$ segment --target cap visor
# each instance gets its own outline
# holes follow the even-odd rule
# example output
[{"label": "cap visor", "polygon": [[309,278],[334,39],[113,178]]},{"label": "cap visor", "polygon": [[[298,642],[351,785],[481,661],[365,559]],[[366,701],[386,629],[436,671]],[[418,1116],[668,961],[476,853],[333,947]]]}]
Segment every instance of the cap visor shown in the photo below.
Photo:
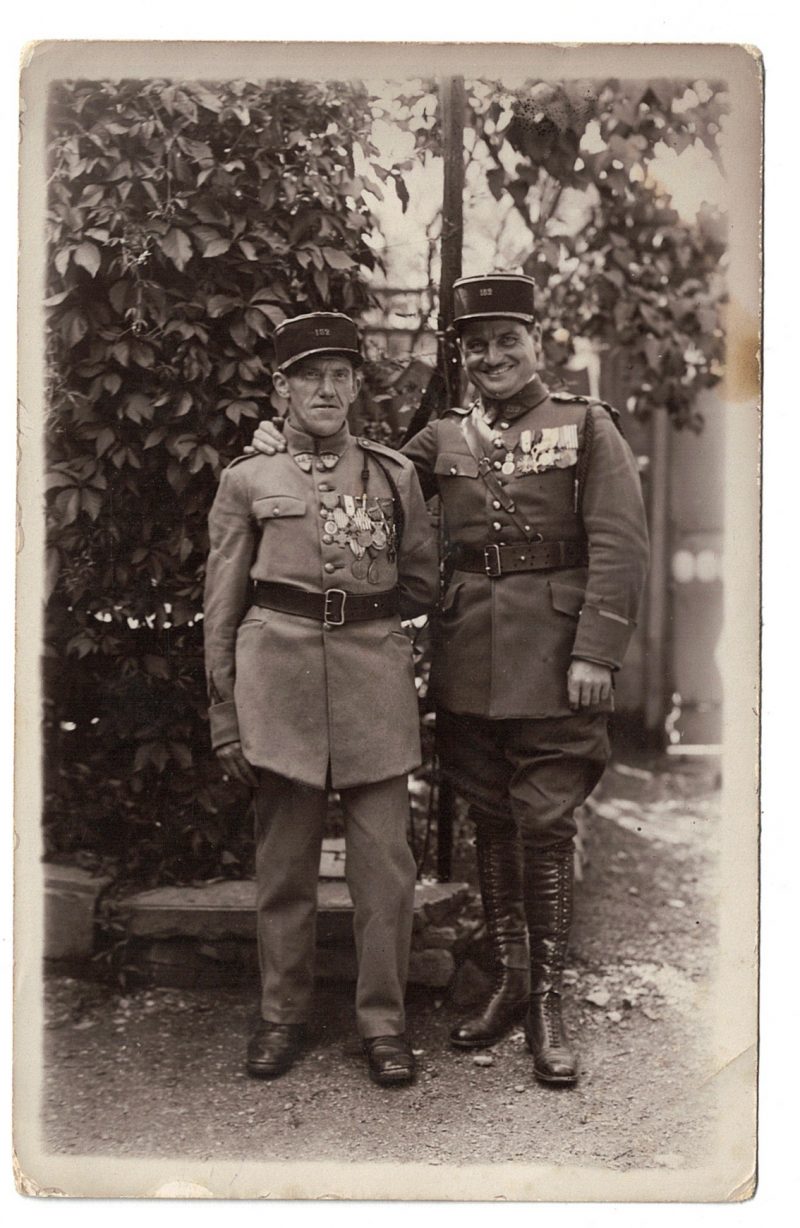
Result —
[{"label": "cap visor", "polygon": [[302,360],[308,357],[320,354],[334,354],[346,357],[358,366],[363,364],[363,357],[358,351],[340,347],[333,346],[331,347],[317,347],[307,350],[295,355],[278,365],[277,370],[285,372]]}]

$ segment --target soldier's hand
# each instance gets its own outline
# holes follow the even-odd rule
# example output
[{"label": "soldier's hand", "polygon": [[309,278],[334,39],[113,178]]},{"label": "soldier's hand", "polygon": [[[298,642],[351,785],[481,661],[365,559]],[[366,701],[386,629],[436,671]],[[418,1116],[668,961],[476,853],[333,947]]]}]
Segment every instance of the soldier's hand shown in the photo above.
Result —
[{"label": "soldier's hand", "polygon": [[253,438],[252,444],[245,447],[243,452],[251,454],[258,451],[269,456],[286,450],[286,441],[280,429],[270,420],[265,420],[260,422]]},{"label": "soldier's hand", "polygon": [[240,742],[236,741],[222,746],[216,752],[223,768],[225,778],[232,778],[251,788],[257,787],[258,779],[255,772],[244,756]]},{"label": "soldier's hand", "polygon": [[570,706],[574,712],[582,707],[593,707],[610,699],[612,688],[612,671],[610,667],[578,659],[573,659],[568,671],[568,695]]}]

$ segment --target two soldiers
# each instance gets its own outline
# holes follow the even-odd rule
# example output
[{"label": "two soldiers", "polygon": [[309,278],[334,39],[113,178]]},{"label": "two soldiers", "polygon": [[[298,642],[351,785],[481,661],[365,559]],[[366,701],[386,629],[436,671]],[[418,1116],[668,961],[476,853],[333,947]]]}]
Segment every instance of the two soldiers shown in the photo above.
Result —
[{"label": "two soldiers", "polygon": [[[454,409],[419,432],[402,450],[415,466],[425,496],[441,495],[448,540],[448,583],[437,625],[432,680],[438,706],[437,729],[442,766],[469,801],[475,825],[480,886],[497,971],[493,992],[481,1010],[454,1029],[450,1041],[459,1048],[489,1047],[523,1018],[537,1079],[550,1084],[573,1084],[579,1069],[561,1018],[561,988],[573,908],[574,812],[600,780],[609,756],[608,715],[613,708],[613,680],[632,633],[647,564],[646,522],[635,461],[608,408],[580,397],[550,393],[540,378],[541,338],[535,317],[533,279],[515,275],[462,278],[455,285],[455,320],[464,368],[480,395],[470,407]],[[270,423],[261,423],[253,444],[268,454],[286,446]]]},{"label": "two soldiers", "polygon": [[414,466],[392,450],[350,436],[346,415],[360,387],[358,334],[352,320],[335,313],[316,313],[287,321],[276,332],[275,388],[288,400],[284,453],[240,457],[224,471],[209,518],[210,542],[205,599],[205,646],[212,742],[229,775],[254,789],[256,824],[257,934],[262,987],[260,1020],[248,1043],[247,1069],[254,1076],[276,1076],[287,1070],[304,1046],[312,993],[318,870],[329,786],[340,792],[346,823],[347,879],[353,902],[358,971],[355,1011],[372,1078],[383,1085],[411,1080],[415,1062],[404,1033],[404,996],[411,935],[416,868],[408,843],[408,772],[421,763],[418,715],[411,646],[399,622],[428,610],[439,591],[436,547]]}]

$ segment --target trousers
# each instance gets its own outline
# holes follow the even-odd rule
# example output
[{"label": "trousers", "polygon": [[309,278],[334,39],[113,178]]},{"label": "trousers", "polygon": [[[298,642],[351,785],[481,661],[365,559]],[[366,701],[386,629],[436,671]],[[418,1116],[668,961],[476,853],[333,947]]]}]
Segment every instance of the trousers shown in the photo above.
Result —
[{"label": "trousers", "polygon": [[[405,1028],[404,998],[412,930],[416,868],[407,837],[409,809],[406,775],[339,791],[345,816],[346,878],[354,906],[354,933],[357,959],[356,1014],[358,1030],[362,1038],[401,1034]],[[257,936],[261,984],[261,1018],[278,1024],[307,1022],[313,993],[318,878],[322,839],[327,810],[327,790],[299,784],[268,771],[262,771],[255,797]]]},{"label": "trousers", "polygon": [[474,815],[484,823],[516,826],[525,849],[535,852],[573,838],[577,830],[574,813],[598,784],[610,756],[607,713],[585,708],[567,716],[497,720],[439,709],[437,716],[437,745],[443,771],[472,806]]}]

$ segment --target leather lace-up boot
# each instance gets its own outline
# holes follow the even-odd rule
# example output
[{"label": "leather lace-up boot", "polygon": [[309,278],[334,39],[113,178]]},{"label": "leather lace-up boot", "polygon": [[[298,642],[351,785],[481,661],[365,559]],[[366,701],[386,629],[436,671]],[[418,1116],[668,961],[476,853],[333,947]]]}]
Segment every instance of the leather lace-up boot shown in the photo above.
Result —
[{"label": "leather lace-up boot", "polygon": [[528,1003],[530,978],[528,937],[522,893],[522,852],[516,827],[511,820],[501,827],[496,821],[480,820],[477,827],[477,859],[480,887],[488,935],[495,965],[494,982],[490,998],[478,1014],[461,1022],[449,1035],[454,1047],[470,1049],[491,1046],[523,1019]]},{"label": "leather lace-up boot", "polygon": [[542,1083],[572,1085],[578,1078],[578,1059],[570,1046],[561,1013],[561,987],[572,917],[574,872],[572,840],[533,853],[527,851],[525,862],[525,898],[531,947],[531,989],[530,1006],[525,1025],[526,1039],[534,1059],[534,1074]]}]

